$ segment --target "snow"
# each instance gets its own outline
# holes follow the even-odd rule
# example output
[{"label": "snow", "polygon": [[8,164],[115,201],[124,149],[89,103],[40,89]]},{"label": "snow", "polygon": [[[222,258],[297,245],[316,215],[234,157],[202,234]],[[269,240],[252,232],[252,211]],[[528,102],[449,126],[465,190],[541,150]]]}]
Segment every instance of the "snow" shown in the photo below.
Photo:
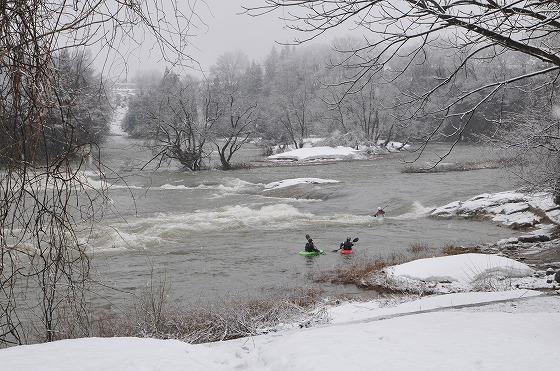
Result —
[{"label": "snow", "polygon": [[515,213],[527,211],[529,208],[529,204],[522,202],[520,203],[509,203],[487,208],[487,211],[494,214],[505,214],[507,215]]},{"label": "snow", "polygon": [[302,148],[278,154],[267,157],[269,160],[278,161],[301,161],[324,160],[358,159],[362,157],[361,153],[358,151],[349,147],[320,147]]},{"label": "snow", "polygon": [[295,178],[293,179],[287,179],[275,182],[268,183],[264,186],[265,190],[278,189],[292,186],[300,184],[316,184],[335,183],[339,183],[339,181],[330,179],[312,178]]},{"label": "snow", "polygon": [[495,193],[485,193],[474,197],[465,201],[455,201],[443,206],[433,209],[429,215],[442,218],[459,217],[487,216],[496,222],[509,227],[534,227],[540,223],[546,223],[541,214],[535,210],[539,210],[546,214],[554,223],[560,223],[560,206],[553,204],[551,193],[545,192],[526,194],[514,191],[507,191]]},{"label": "snow", "polygon": [[557,224],[560,224],[560,209],[556,209],[558,210],[553,210],[546,213],[547,217]]},{"label": "snow", "polygon": [[[435,209],[432,213],[433,216],[442,216],[471,215],[476,213],[485,211],[491,213],[488,208],[495,210],[497,206],[525,201],[525,195],[514,191],[508,191],[490,194],[486,193],[474,197],[463,202],[457,201],[451,203]],[[512,206],[504,206],[508,211],[512,212]]]},{"label": "snow", "polygon": [[539,296],[542,292],[531,290],[507,290],[509,291],[487,292],[476,292],[456,293],[441,295],[434,295],[411,301],[405,302],[395,306],[382,306],[383,302],[379,300],[375,300],[368,302],[352,302],[329,308],[328,315],[330,319],[330,323],[339,323],[352,322],[367,319],[379,319],[402,314],[424,311],[432,311],[438,309],[459,307],[476,304],[482,304],[500,301]]},{"label": "snow", "polygon": [[[385,147],[389,152],[398,152],[402,150],[406,150],[410,149],[410,145],[399,142],[393,141],[389,141]],[[378,145],[382,145],[386,142],[382,140],[378,140]]]},{"label": "snow", "polygon": [[120,136],[127,136],[128,134],[123,130],[122,126],[122,122],[128,111],[128,106],[119,106],[115,109],[112,120],[110,123],[110,129],[111,135]]},{"label": "snow", "polygon": [[470,285],[481,279],[497,275],[508,277],[521,277],[528,276],[534,273],[534,270],[527,265],[508,258],[496,255],[478,254],[469,253],[456,255],[421,259],[398,265],[386,268],[385,271],[389,277],[396,278],[404,278],[417,281],[448,282],[455,282],[465,285]]},{"label": "snow", "polygon": [[[0,365],[7,370],[30,371],[108,371],[112,370],[133,371],[163,370],[170,371],[195,370],[332,370],[355,369],[406,370],[445,370],[464,371],[476,369],[497,370],[556,369],[560,360],[560,355],[557,350],[557,335],[560,331],[560,297],[545,295],[538,291],[518,289],[488,292],[467,292],[425,297],[388,306],[386,299],[378,299],[367,302],[354,302],[318,309],[313,314],[319,317],[326,314],[327,322],[313,327],[287,326],[260,336],[207,344],[193,345],[174,340],[163,340],[132,338],[96,338],[67,340],[44,344],[14,347],[0,350]],[[519,277],[528,285],[536,284],[534,270],[524,264],[502,256],[478,254],[464,254],[451,256],[422,259],[386,268],[385,273],[397,279],[460,283],[472,288],[473,282],[491,276]],[[539,277],[541,283],[547,277]]]},{"label": "snow", "polygon": [[212,359],[210,350],[204,347],[196,347],[176,340],[165,340],[130,338],[111,338],[107,339],[93,338],[84,339],[68,340],[45,344],[15,347],[0,351],[0,362],[3,370],[58,371],[87,371],[116,370],[120,371],[177,370],[208,370],[217,369]]},{"label": "snow", "polygon": [[500,223],[507,226],[522,225],[534,225],[539,222],[539,218],[531,212],[525,211],[527,212],[522,212],[511,214],[498,214],[494,216],[492,220]]},{"label": "snow", "polygon": [[552,194],[548,192],[540,192],[531,195],[528,199],[528,203],[533,207],[545,211],[549,211],[560,208],[554,203]]},{"label": "snow", "polygon": [[[515,291],[489,294],[479,293],[458,294],[427,298],[397,306],[398,316],[381,318],[377,309],[368,317],[370,310],[357,307],[340,306],[349,312],[352,307],[355,312],[345,317],[352,322],[338,321],[329,325],[305,329],[297,329],[230,341],[198,345],[190,345],[179,341],[129,338],[85,339],[70,340],[38,345],[16,347],[0,350],[0,363],[5,370],[32,371],[67,371],[82,370],[86,371],[209,370],[331,370],[376,369],[389,371],[398,370],[441,370],[468,371],[476,369],[503,370],[556,369],[560,360],[560,355],[557,350],[557,335],[560,331],[560,314],[557,310],[559,297],[542,297],[530,292]],[[503,301],[525,295],[525,299],[508,302],[506,308]],[[459,307],[476,303],[497,303],[485,306]],[[438,311],[417,313],[418,308],[433,309]],[[447,306],[454,303],[456,309],[450,310]],[[516,303],[524,310],[515,311]],[[408,305],[408,312],[402,309]]]}]

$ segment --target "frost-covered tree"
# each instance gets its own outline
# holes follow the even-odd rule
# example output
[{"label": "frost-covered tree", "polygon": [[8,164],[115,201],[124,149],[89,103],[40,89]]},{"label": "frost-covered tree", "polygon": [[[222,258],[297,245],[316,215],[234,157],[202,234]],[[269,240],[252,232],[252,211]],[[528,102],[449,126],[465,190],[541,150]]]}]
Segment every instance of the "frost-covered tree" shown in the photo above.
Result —
[{"label": "frost-covered tree", "polygon": [[222,113],[214,128],[214,144],[218,153],[222,169],[227,170],[232,169],[232,159],[235,153],[241,149],[255,131],[257,123],[257,109],[262,88],[262,76],[258,67],[250,64],[246,55],[239,52],[225,54],[219,57],[216,64],[212,69],[210,80],[212,94],[216,104]]}]

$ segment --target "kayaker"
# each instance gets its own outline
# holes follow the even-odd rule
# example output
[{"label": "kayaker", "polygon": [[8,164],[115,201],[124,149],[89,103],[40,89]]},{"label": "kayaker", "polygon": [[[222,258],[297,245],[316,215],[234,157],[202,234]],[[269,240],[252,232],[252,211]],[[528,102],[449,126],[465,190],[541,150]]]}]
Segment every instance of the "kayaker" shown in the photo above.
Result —
[{"label": "kayaker", "polygon": [[308,252],[315,252],[320,253],[321,251],[316,248],[313,241],[308,233],[305,235],[307,242],[305,246],[305,251]]},{"label": "kayaker", "polygon": [[385,211],[380,207],[378,207],[377,210],[377,212],[372,216],[377,217],[384,217],[385,213]]},{"label": "kayaker", "polygon": [[346,241],[340,244],[340,249],[347,250],[352,250],[352,248],[354,245],[354,243],[352,242],[350,237],[347,237]]}]

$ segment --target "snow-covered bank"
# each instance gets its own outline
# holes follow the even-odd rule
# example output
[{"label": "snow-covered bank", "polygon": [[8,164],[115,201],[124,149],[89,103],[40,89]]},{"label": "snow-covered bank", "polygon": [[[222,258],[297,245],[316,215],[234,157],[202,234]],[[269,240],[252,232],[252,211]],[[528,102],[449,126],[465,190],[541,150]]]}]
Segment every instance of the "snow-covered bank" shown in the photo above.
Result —
[{"label": "snow-covered bank", "polygon": [[[366,306],[338,307],[340,311],[348,313],[345,322],[341,317],[333,324],[314,328],[285,331],[243,339],[200,345],[190,345],[179,341],[129,338],[87,339],[70,340],[38,345],[23,346],[0,350],[0,364],[8,370],[29,371],[119,370],[124,371],[165,370],[341,370],[346,369],[367,370],[372,369],[389,370],[471,370],[475,369],[502,370],[555,369],[560,361],[560,356],[556,348],[556,335],[560,330],[560,314],[557,310],[559,298],[535,296],[530,292],[513,292],[487,294],[475,293],[428,298],[398,306],[399,317],[382,318],[376,309],[372,310]],[[441,309],[440,302],[457,300],[458,305],[465,305],[512,299],[524,295],[523,303],[530,302],[523,311],[506,313],[499,307],[486,306],[471,308],[444,309],[428,313],[415,313],[419,307]],[[509,312],[515,307],[508,303]],[[402,310],[408,304],[409,311]]]}]

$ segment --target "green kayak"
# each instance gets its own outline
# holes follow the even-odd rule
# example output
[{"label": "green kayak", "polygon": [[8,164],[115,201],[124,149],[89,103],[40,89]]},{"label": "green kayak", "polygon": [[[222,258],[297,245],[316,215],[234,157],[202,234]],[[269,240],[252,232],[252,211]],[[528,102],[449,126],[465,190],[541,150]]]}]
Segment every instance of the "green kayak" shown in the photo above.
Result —
[{"label": "green kayak", "polygon": [[319,255],[324,254],[324,251],[322,250],[319,251],[321,252],[308,252],[304,250],[299,252],[299,255],[306,256],[315,256]]}]

